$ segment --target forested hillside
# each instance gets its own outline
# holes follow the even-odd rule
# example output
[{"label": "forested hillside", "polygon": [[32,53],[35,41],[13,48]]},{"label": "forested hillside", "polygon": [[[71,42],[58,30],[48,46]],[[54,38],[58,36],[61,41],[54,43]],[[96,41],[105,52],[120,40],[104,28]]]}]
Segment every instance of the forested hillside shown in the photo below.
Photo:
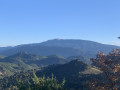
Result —
[{"label": "forested hillside", "polygon": [[99,74],[103,73],[95,67],[82,62],[81,60],[74,60],[70,62],[62,65],[53,65],[46,67],[33,70],[32,70],[25,72],[17,73],[14,75],[13,76],[4,78],[0,80],[0,86],[3,86],[0,88],[10,88],[10,86],[17,86],[18,81],[22,80],[23,81],[25,82],[23,83],[30,81],[32,83],[30,80],[34,77],[33,72],[35,72],[38,78],[39,77],[52,77],[54,75],[59,82],[63,82],[61,81],[65,80],[65,83],[64,88],[69,88],[67,89],[73,88],[78,89],[82,88],[80,89],[90,88],[86,86],[88,85],[87,84],[86,82],[92,78],[90,77],[94,77],[98,78]]},{"label": "forested hillside", "polygon": [[6,57],[1,56],[0,61],[1,70],[0,71],[1,71],[1,75],[4,76],[9,76],[14,74],[15,73],[21,72],[37,68],[42,67],[49,66],[47,65],[59,64],[63,64],[69,62],[69,60],[64,58],[60,56],[54,55],[49,56],[45,56],[35,55],[24,52],[21,52],[17,53],[17,54]]}]

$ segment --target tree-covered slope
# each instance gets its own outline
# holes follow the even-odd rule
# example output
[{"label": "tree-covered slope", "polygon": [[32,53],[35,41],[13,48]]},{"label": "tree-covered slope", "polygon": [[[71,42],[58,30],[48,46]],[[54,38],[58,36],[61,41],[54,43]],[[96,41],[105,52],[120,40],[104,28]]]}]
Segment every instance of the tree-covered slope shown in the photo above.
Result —
[{"label": "tree-covered slope", "polygon": [[64,58],[60,56],[55,55],[49,56],[43,56],[30,54],[26,52],[19,52],[19,53],[6,57],[0,59],[0,66],[2,67],[6,74],[6,76],[13,75],[13,74],[18,72],[25,71],[41,67],[44,67],[49,65],[58,64],[63,64],[67,62],[68,62],[67,59]]},{"label": "tree-covered slope", "polygon": [[33,78],[33,72],[35,72],[38,77],[51,77],[53,74],[60,83],[64,78],[65,80],[65,88],[68,88],[68,90],[72,89],[72,88],[76,90],[84,90],[88,89],[88,87],[86,83],[86,81],[90,80],[93,77],[97,77],[100,73],[101,75],[101,71],[97,69],[97,68],[85,63],[84,63],[80,60],[74,60],[70,62],[62,65],[54,65],[42,68],[36,69],[34,71],[32,70],[25,72],[20,73],[16,73],[16,74],[10,77],[6,77],[2,79],[0,79],[0,86],[1,86],[0,88],[7,88],[11,86],[16,86],[18,81],[23,80],[21,81],[25,81],[24,82]]},{"label": "tree-covered slope", "polygon": [[73,87],[77,89],[78,90],[79,90],[80,87],[81,89],[82,90],[83,87],[85,89],[86,87],[84,86],[88,85],[85,83],[93,77],[95,77],[99,76],[100,73],[101,75],[101,71],[99,70],[95,67],[88,64],[84,63],[80,60],[74,60],[70,62],[66,64],[60,65],[53,65],[45,68],[41,70],[36,72],[36,75],[40,77],[43,76],[51,76],[52,74],[55,75],[58,80],[60,80],[65,79],[66,81],[66,87],[73,88]]}]

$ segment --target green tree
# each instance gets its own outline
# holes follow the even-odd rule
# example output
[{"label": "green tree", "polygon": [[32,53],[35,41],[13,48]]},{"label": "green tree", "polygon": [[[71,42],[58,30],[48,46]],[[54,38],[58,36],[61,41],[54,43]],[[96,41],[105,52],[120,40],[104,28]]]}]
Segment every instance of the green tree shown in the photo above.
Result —
[{"label": "green tree", "polygon": [[65,82],[65,80],[63,80],[60,84],[58,81],[52,74],[52,77],[51,78],[47,77],[48,78],[44,77],[40,77],[38,78],[34,73],[33,77],[34,75],[34,78],[32,78],[32,82],[31,84],[29,80],[27,83],[20,81],[18,85],[18,89],[21,90],[65,90],[64,86]]}]

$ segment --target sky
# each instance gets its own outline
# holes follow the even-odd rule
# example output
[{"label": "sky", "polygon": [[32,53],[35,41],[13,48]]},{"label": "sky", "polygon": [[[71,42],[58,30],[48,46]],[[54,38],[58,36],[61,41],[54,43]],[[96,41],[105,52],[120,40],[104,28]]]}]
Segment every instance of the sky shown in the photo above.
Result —
[{"label": "sky", "polygon": [[106,44],[109,44],[120,45],[120,40],[116,38],[120,36],[120,0],[0,0],[0,46],[11,46],[15,45],[33,43],[37,43],[45,41],[51,39],[59,38],[62,39],[76,39],[89,40],[98,42]]}]

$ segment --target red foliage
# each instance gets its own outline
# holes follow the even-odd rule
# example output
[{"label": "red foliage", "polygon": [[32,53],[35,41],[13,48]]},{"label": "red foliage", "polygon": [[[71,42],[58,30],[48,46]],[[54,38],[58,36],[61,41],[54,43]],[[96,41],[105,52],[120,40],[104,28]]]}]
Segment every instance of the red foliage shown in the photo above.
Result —
[{"label": "red foliage", "polygon": [[120,50],[118,49],[116,49],[114,50],[107,55],[102,52],[98,52],[98,55],[97,53],[96,58],[92,58],[91,60],[95,66],[97,66],[103,73],[105,78],[104,79],[102,82],[97,82],[96,84],[95,80],[92,84],[91,82],[90,88],[93,90],[93,89],[98,90],[116,90],[120,89],[120,64],[119,66],[120,60]]}]

